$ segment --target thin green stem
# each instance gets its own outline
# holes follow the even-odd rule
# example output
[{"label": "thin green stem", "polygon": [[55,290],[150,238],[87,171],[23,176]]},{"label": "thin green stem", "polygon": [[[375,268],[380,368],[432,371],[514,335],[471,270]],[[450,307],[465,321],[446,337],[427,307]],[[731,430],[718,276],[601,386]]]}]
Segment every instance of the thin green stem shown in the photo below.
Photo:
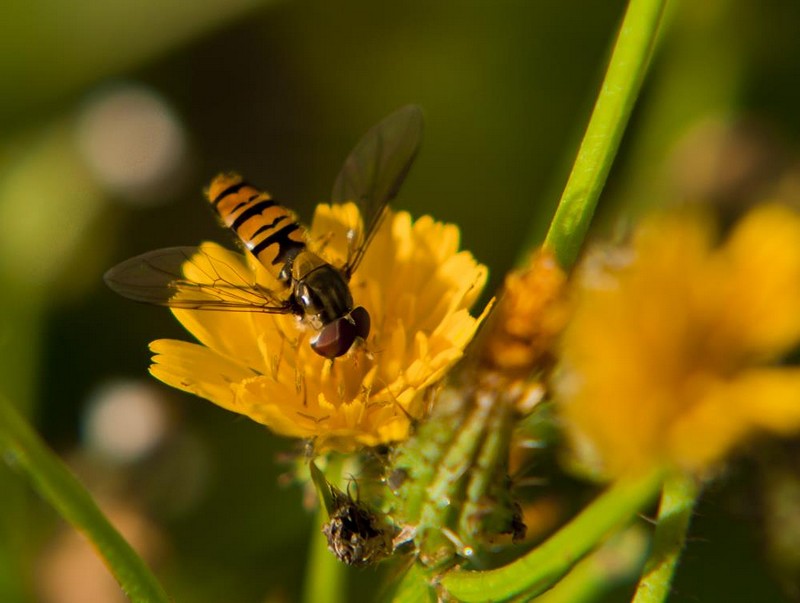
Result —
[{"label": "thin green stem", "polygon": [[326,538],[322,535],[322,526],[328,519],[331,505],[327,482],[331,482],[338,487],[342,475],[343,459],[339,456],[331,456],[326,467],[326,476],[322,474],[312,462],[312,473],[320,498],[320,506],[316,515],[315,527],[311,533],[310,551],[305,580],[303,600],[307,603],[340,603],[345,600],[345,592],[346,566],[340,561],[328,550]]},{"label": "thin green stem", "polygon": [[475,399],[475,405],[470,409],[468,417],[460,426],[452,441],[437,467],[433,478],[426,487],[426,499],[421,511],[416,538],[420,559],[425,565],[432,567],[448,563],[453,557],[455,546],[453,539],[446,534],[443,528],[450,528],[454,508],[453,504],[443,504],[443,501],[455,501],[459,499],[463,484],[461,479],[472,465],[475,456],[484,439],[487,422],[493,411],[496,401],[487,395]]},{"label": "thin green stem", "polygon": [[548,589],[571,569],[573,565],[594,548],[611,533],[625,524],[652,499],[661,482],[661,471],[655,471],[649,475],[636,479],[622,480],[612,486],[549,539],[519,559],[499,569],[481,572],[455,570],[442,577],[441,584],[452,595],[459,600],[469,602],[491,600],[502,600],[518,595],[534,596]]},{"label": "thin green stem", "polygon": [[571,172],[545,240],[545,245],[553,249],[562,267],[569,269],[576,260],[593,216],[600,194],[605,183],[648,67],[666,0],[630,0],[613,51],[601,89]]},{"label": "thin green stem", "polygon": [[[0,366],[0,383],[2,387],[2,395],[14,400],[22,416],[29,416],[34,412],[37,384],[36,372],[40,360],[44,309],[43,294],[39,288],[23,286],[18,282],[3,275],[0,279],[0,288],[4,293],[0,302],[0,315],[5,317],[2,348],[4,361]],[[32,574],[31,568],[35,558],[35,521],[31,511],[30,499],[34,495],[16,475],[0,467],[0,488],[3,512],[0,516],[0,601],[11,601],[24,600],[28,597],[26,578]]]},{"label": "thin green stem", "polygon": [[[507,526],[511,523],[513,501],[507,494],[505,479],[508,473],[505,462],[509,454],[509,444],[513,427],[512,404],[501,397],[491,405],[491,413],[485,422],[484,430],[486,434],[469,472],[464,501],[459,516],[458,533],[465,543],[479,549],[482,530],[492,523],[493,516],[497,514],[496,510],[489,514],[486,513],[486,499],[491,497],[497,508],[505,511],[500,513],[502,523]],[[499,492],[497,486],[498,482],[502,485]]]},{"label": "thin green stem", "polygon": [[37,491],[59,512],[61,516],[87,537],[97,550],[131,601],[135,603],[167,603],[168,597],[144,562],[108,521],[90,495],[58,457],[49,450],[30,426],[7,400],[0,398],[0,452],[7,463],[25,475]]},{"label": "thin green stem", "polygon": [[675,475],[666,480],[662,494],[653,543],[653,548],[636,591],[633,603],[660,603],[666,600],[669,593],[673,575],[685,543],[686,536],[695,502],[699,491],[697,484],[691,477],[683,475]]}]

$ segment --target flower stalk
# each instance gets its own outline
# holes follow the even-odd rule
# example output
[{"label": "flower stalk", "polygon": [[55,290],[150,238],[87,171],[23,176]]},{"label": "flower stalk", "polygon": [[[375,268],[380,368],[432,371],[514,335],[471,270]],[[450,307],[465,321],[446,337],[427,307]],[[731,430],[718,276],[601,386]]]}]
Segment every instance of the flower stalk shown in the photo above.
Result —
[{"label": "flower stalk", "polygon": [[611,538],[596,551],[579,562],[559,583],[536,599],[536,603],[591,603],[607,600],[609,595],[623,584],[628,584],[641,571],[649,543],[646,533],[646,529],[642,526],[636,525]]},{"label": "flower stalk", "polygon": [[686,539],[691,517],[699,490],[697,482],[691,475],[675,474],[665,481],[662,493],[652,550],[637,588],[633,603],[661,603],[667,599],[675,570]]},{"label": "flower stalk", "polygon": [[567,270],[575,263],[592,219],[598,201],[643,82],[656,41],[666,0],[631,0],[626,11],[600,92],[568,180],[545,239],[545,246],[553,249],[561,266]]},{"label": "flower stalk", "polygon": [[[328,549],[327,543],[321,532],[323,524],[328,520],[333,508],[332,496],[325,477],[312,461],[309,466],[314,484],[320,498],[320,505],[316,513],[311,536],[310,550],[305,580],[303,600],[309,603],[339,603],[345,599],[345,590],[346,568]],[[328,455],[329,462],[326,469],[329,476],[336,479],[341,475],[342,465],[341,457],[337,455]]]},{"label": "flower stalk", "polygon": [[499,569],[481,572],[455,570],[442,577],[441,584],[450,594],[460,601],[471,602],[485,601],[488,595],[492,600],[502,600],[523,594],[527,597],[533,597],[545,591],[567,574],[574,565],[609,535],[631,520],[654,496],[663,478],[660,471],[656,470],[637,478],[620,479],[549,539],[517,560]]}]

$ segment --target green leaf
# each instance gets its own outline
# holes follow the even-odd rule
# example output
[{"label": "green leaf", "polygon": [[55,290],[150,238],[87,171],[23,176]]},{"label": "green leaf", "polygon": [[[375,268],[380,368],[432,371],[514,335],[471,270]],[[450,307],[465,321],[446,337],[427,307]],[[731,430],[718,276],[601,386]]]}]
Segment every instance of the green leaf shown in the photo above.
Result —
[{"label": "green leaf", "polygon": [[85,535],[96,549],[132,603],[167,603],[169,599],[164,591],[144,562],[110,523],[86,490],[57,456],[51,452],[9,401],[0,397],[0,452],[11,467],[18,470],[28,478],[33,486],[56,510],[62,517]]}]

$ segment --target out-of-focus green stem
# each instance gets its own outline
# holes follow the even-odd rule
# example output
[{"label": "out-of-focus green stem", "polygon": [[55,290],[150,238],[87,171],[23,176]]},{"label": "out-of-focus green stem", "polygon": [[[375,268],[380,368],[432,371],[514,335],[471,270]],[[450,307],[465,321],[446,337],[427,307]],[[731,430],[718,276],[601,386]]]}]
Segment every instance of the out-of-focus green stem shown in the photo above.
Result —
[{"label": "out-of-focus green stem", "polygon": [[442,577],[441,584],[448,592],[460,601],[471,602],[490,600],[502,600],[521,594],[532,597],[548,589],[571,569],[574,564],[595,547],[608,535],[625,524],[652,499],[661,482],[661,471],[655,471],[649,475],[634,479],[622,480],[613,485],[547,541],[512,563],[496,570],[477,572],[455,570]]},{"label": "out-of-focus green stem", "polygon": [[652,550],[632,603],[660,603],[666,600],[678,560],[685,543],[686,535],[699,488],[692,477],[683,475],[675,475],[666,480],[662,494]]},{"label": "out-of-focus green stem", "polygon": [[307,603],[341,603],[344,599],[345,566],[327,549],[327,542],[321,531],[322,527],[328,516],[324,507],[320,506],[317,512],[311,536],[310,549],[306,573],[303,600]]},{"label": "out-of-focus green stem", "polygon": [[[617,214],[617,208],[623,208],[626,215],[632,216],[673,203],[689,196],[699,196],[706,202],[710,201],[708,190],[686,189],[686,170],[692,167],[680,159],[680,141],[694,136],[713,123],[730,127],[729,120],[740,112],[742,93],[748,79],[750,43],[759,38],[752,31],[760,25],[741,17],[742,4],[725,0],[707,0],[701,3],[682,2],[668,4],[663,20],[668,23],[669,35],[660,46],[659,75],[652,83],[648,101],[639,111],[636,135],[627,146],[627,161],[617,173],[615,192],[609,214]],[[707,157],[708,148],[698,148],[696,142],[691,147]]]},{"label": "out-of-focus green stem", "polygon": [[343,459],[338,456],[330,456],[324,476],[312,463],[312,472],[316,473],[314,481],[321,499],[319,508],[316,516],[315,527],[312,531],[308,564],[306,571],[303,600],[307,603],[340,603],[345,600],[345,590],[346,566],[341,562],[328,550],[326,539],[321,532],[323,525],[328,518],[330,510],[330,497],[326,497],[324,491],[327,484],[319,482],[324,480],[333,481],[338,488],[338,482],[342,475]]},{"label": "out-of-focus green stem", "polygon": [[435,589],[429,584],[429,579],[425,574],[420,564],[414,562],[403,577],[396,590],[393,599],[393,603],[435,603],[437,600]]},{"label": "out-of-focus green stem", "polygon": [[[6,317],[0,349],[4,359],[0,367],[0,395],[16,400],[17,407],[24,416],[30,415],[33,409],[37,383],[35,376],[40,356],[43,309],[42,295],[40,291],[22,287],[0,275],[0,287],[4,292],[0,305],[0,315]],[[33,543],[37,540],[31,537],[32,519],[30,511],[30,497],[34,495],[17,476],[0,465],[0,488],[3,512],[0,516],[0,601],[24,600],[29,595],[25,592],[34,556]]]},{"label": "out-of-focus green stem", "polygon": [[553,249],[562,267],[569,269],[577,258],[636,99],[647,71],[666,0],[630,0],[613,51],[607,71],[590,120],[564,191],[546,237],[545,245]]},{"label": "out-of-focus green stem", "polygon": [[51,452],[7,399],[0,398],[0,452],[7,463],[24,474],[40,494],[60,513],[62,517],[83,533],[95,547],[129,599],[135,603],[168,603],[168,597],[144,562],[109,522],[100,510],[90,495],[57,456]]},{"label": "out-of-focus green stem", "polygon": [[551,589],[536,598],[536,603],[589,603],[605,600],[612,589],[623,583],[627,583],[638,574],[642,567],[649,542],[644,526],[632,526],[631,528],[606,542],[602,547],[581,561],[561,580]]}]

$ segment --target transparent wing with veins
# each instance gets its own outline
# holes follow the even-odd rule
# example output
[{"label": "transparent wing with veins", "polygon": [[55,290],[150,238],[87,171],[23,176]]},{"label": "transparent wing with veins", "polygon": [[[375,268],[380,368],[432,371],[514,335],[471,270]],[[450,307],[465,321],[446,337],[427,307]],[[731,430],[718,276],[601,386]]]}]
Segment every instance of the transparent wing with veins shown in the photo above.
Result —
[{"label": "transparent wing with veins", "polygon": [[123,296],[136,301],[182,309],[238,311],[273,313],[287,313],[291,311],[288,290],[276,291],[258,283],[252,271],[246,266],[244,257],[213,244],[205,244],[200,247],[171,247],[148,252],[125,261],[111,269],[104,276],[104,280],[111,289]]},{"label": "transparent wing with veins", "polygon": [[332,203],[356,202],[362,218],[347,226],[347,260],[342,269],[348,279],[355,271],[372,239],[377,231],[386,212],[386,206],[397,194],[417,154],[422,139],[423,119],[421,108],[416,105],[408,105],[391,114],[368,131],[348,156],[334,184],[332,195]]}]

